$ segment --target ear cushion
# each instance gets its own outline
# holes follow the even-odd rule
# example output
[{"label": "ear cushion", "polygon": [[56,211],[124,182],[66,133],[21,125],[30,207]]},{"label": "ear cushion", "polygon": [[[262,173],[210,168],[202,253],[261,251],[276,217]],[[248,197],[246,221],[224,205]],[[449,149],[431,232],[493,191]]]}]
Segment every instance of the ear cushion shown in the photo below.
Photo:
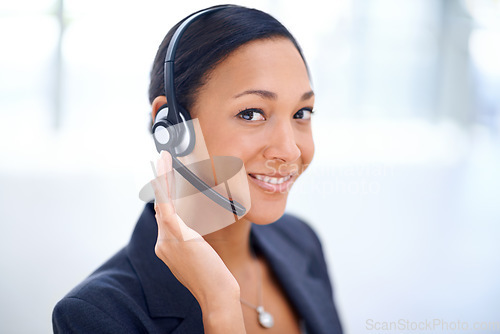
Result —
[{"label": "ear cushion", "polygon": [[191,117],[188,111],[182,107],[183,106],[178,105],[178,109],[180,118],[182,123],[177,126],[179,129],[179,142],[176,146],[175,150],[176,152],[176,156],[185,156],[189,154],[193,151],[195,145],[196,139],[195,131]]},{"label": "ear cushion", "polygon": [[172,154],[179,140],[179,136],[176,130],[176,127],[172,126],[173,125],[169,120],[169,108],[165,103],[158,111],[155,118],[155,121],[152,128],[152,132],[156,147],[158,152],[161,152],[163,150],[170,152]]},{"label": "ear cushion", "polygon": [[189,112],[180,106],[178,106],[179,115],[173,115],[173,111],[168,109],[167,105],[163,105],[157,113],[152,130],[154,140],[158,152],[165,150],[174,156],[183,156],[187,155],[193,151],[195,144],[195,133]]},{"label": "ear cushion", "polygon": [[163,104],[159,109],[156,114],[154,121],[156,123],[158,120],[165,119],[167,118],[169,111],[168,105],[167,104]]},{"label": "ear cushion", "polygon": [[154,123],[153,130],[153,136],[155,143],[156,148],[159,154],[163,150],[171,153],[174,152],[175,144],[177,135],[175,132],[174,127],[170,126],[166,120],[160,120]]}]

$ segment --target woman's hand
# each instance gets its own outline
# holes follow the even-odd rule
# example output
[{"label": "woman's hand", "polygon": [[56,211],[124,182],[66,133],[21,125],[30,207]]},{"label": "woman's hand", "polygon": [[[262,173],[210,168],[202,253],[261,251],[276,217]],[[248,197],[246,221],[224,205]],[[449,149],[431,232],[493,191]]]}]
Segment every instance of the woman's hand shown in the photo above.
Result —
[{"label": "woman's hand", "polygon": [[240,292],[238,283],[214,249],[195,231],[187,226],[177,214],[169,190],[175,191],[174,178],[169,176],[173,176],[171,155],[167,151],[162,151],[157,163],[157,172],[158,176],[152,183],[155,193],[155,208],[158,227],[158,236],[155,248],[155,253],[169,268],[174,275],[195,297],[199,303],[203,313],[204,328],[207,333],[245,333],[243,318],[240,301]]}]

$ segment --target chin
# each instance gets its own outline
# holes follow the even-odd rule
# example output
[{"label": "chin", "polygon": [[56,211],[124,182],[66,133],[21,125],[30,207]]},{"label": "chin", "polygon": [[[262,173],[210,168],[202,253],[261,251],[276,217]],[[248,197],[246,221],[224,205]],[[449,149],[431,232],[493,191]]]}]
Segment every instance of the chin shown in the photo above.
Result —
[{"label": "chin", "polygon": [[252,201],[252,205],[247,215],[245,215],[245,218],[253,223],[260,225],[264,225],[272,223],[278,220],[284,213],[286,205],[286,200],[282,200],[280,201],[264,201],[266,202],[258,201]]},{"label": "chin", "polygon": [[269,189],[264,188],[257,183],[250,180],[250,187],[251,207],[247,215],[245,215],[245,219],[258,225],[264,225],[272,223],[278,220],[284,214],[286,206],[288,195],[291,185],[294,180],[286,187],[286,191],[278,191],[270,192]]}]

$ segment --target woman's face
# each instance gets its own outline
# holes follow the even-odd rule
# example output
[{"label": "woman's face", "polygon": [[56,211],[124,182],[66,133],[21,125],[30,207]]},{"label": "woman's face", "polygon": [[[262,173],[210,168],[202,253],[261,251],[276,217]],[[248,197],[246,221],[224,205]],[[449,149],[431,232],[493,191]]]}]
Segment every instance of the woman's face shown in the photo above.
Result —
[{"label": "woman's face", "polygon": [[251,208],[245,218],[257,224],[271,223],[279,218],[284,212],[288,193],[292,184],[306,168],[313,158],[314,150],[310,117],[314,102],[314,97],[305,65],[298,51],[290,40],[283,38],[252,41],[240,47],[214,69],[201,89],[190,112],[193,118],[198,118],[203,132],[208,151],[211,156],[233,156],[241,159],[246,169],[251,198]]}]

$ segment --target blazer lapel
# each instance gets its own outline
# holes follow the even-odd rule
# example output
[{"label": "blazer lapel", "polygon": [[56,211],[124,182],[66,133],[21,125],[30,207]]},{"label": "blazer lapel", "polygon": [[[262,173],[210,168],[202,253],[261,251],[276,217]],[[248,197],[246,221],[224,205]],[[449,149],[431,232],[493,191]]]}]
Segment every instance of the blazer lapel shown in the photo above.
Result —
[{"label": "blazer lapel", "polygon": [[175,277],[168,268],[156,255],[154,251],[157,235],[157,227],[153,205],[148,203],[137,224],[128,247],[128,253],[131,263],[137,274],[143,288],[150,316],[154,318],[159,317],[174,317],[183,318],[192,311],[194,307],[198,306],[195,298]]},{"label": "blazer lapel", "polygon": [[[283,218],[274,224],[262,226],[252,224],[251,239],[253,246],[264,255],[293,305],[306,324],[308,334],[341,333],[329,288],[328,283],[312,274],[314,271],[307,253],[286,237],[273,225],[280,223],[287,224]],[[152,318],[165,317],[176,317],[184,319],[177,329],[178,333],[195,329],[203,333],[202,316],[200,307],[193,295],[175,277],[168,268],[154,253],[154,246],[156,242],[157,230],[153,205],[149,203],[141,215],[128,246],[128,254],[131,262],[141,282],[144,292],[149,313]],[[301,231],[291,231],[300,235]]]},{"label": "blazer lapel", "polygon": [[254,244],[261,252],[269,263],[273,271],[296,310],[305,322],[309,334],[336,333],[341,333],[338,321],[337,315],[329,287],[323,280],[311,274],[315,270],[310,270],[311,261],[309,261],[306,253],[295,244],[281,234],[275,229],[264,226],[252,225],[252,237]]}]

